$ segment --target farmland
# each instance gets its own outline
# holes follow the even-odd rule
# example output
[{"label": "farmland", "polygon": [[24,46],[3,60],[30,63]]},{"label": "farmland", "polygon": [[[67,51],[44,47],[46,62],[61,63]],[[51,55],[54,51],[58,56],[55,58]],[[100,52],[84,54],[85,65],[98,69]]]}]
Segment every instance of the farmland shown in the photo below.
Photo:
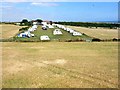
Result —
[{"label": "farmland", "polygon": [[22,26],[18,26],[9,24],[0,24],[0,35],[1,37],[0,38],[7,39],[13,37],[17,32],[18,34],[19,29],[23,27]]},{"label": "farmland", "polygon": [[94,28],[95,29],[82,27],[71,26],[67,26],[69,27],[76,30],[86,34],[92,37],[103,39],[109,39],[118,38],[118,29],[109,29],[105,28],[107,29],[99,28],[96,29]]},{"label": "farmland", "polygon": [[[27,40],[39,40],[40,36],[45,34],[49,36],[52,40],[52,42],[6,42],[2,42],[2,46],[0,46],[2,53],[2,85],[3,88],[117,88],[118,86],[118,42],[89,42],[91,43],[85,42],[53,42],[55,40],[59,40],[57,39],[61,38],[61,40],[69,39],[84,38],[89,38],[89,36],[72,37],[72,35],[65,31],[61,30],[62,31],[64,35],[58,36],[53,36],[52,31],[53,33],[53,29],[50,29],[46,31],[41,29],[40,25],[37,30],[33,32],[36,36],[35,37],[27,38],[18,38],[16,39]],[[9,28],[6,29],[4,27],[4,31],[7,30],[4,33],[4,38],[9,38],[5,33],[10,33],[9,29],[11,26],[8,25]],[[10,37],[14,36],[17,32],[15,31],[15,33],[10,35]],[[15,30],[16,27],[14,25],[12,30]],[[85,33],[81,31],[83,29],[78,29],[83,33]],[[90,34],[86,32],[87,34],[88,35],[92,35]],[[100,35],[96,34],[94,34],[98,36]],[[76,26],[76,30],[78,30],[77,28]],[[91,28],[90,31],[92,31]],[[109,37],[109,35],[106,36]]]},{"label": "farmland", "polygon": [[2,50],[3,74],[3,82],[2,84],[3,88],[117,88],[118,84],[118,43],[116,42],[101,42],[97,43],[97,42],[93,43],[79,42],[49,42],[30,42],[26,43],[18,42],[3,42]]}]

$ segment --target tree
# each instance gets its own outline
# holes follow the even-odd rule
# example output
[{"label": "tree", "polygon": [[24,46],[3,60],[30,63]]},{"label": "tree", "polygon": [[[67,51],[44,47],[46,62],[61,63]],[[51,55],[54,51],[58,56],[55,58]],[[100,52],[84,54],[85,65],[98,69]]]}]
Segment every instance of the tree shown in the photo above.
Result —
[{"label": "tree", "polygon": [[28,20],[26,19],[24,19],[20,22],[23,23],[28,23]]},{"label": "tree", "polygon": [[23,25],[27,26],[31,26],[32,25],[30,20],[30,23],[27,19],[23,19],[20,24],[20,26],[25,26]]},{"label": "tree", "polygon": [[54,22],[50,21],[50,25],[52,25],[52,23]]},{"label": "tree", "polygon": [[40,23],[44,20],[39,19],[35,20]]}]

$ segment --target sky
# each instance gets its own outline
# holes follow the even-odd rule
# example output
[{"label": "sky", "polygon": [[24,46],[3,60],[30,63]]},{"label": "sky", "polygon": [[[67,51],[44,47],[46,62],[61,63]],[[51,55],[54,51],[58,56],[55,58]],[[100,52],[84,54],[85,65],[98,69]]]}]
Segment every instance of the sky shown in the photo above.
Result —
[{"label": "sky", "polygon": [[3,2],[1,3],[0,12],[3,14],[0,14],[0,19],[1,17],[2,21],[11,21],[9,22],[16,21],[21,21],[23,19],[33,20],[36,19],[48,20],[57,21],[74,21],[78,22],[80,21],[84,22],[101,21],[117,21],[118,19],[118,2]]}]

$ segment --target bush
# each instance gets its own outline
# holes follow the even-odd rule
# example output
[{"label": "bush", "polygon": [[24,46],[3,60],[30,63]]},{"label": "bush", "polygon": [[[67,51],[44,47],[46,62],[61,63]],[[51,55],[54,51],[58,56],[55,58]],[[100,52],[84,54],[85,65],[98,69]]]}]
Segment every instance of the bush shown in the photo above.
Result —
[{"label": "bush", "polygon": [[0,39],[0,42],[13,42],[14,41],[13,38],[9,38],[11,39]]},{"label": "bush", "polygon": [[94,41],[98,42],[102,41],[98,38],[94,38],[92,39],[93,43]]},{"label": "bush", "polygon": [[65,42],[72,42],[72,40],[65,40]]},{"label": "bush", "polygon": [[27,27],[19,29],[19,31],[27,31],[29,27]]},{"label": "bush", "polygon": [[114,37],[112,41],[117,41],[119,40],[115,38]]},{"label": "bush", "polygon": [[117,40],[120,41],[120,39]]}]

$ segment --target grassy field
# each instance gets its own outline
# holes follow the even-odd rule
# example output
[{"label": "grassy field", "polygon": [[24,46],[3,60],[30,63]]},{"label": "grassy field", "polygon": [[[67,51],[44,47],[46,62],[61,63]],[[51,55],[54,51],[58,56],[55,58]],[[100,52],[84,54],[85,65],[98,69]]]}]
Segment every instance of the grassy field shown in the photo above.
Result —
[{"label": "grassy field", "polygon": [[118,30],[116,29],[105,29],[101,28],[93,29],[82,27],[70,26],[66,26],[76,30],[86,34],[92,37],[94,37],[102,39],[109,39],[118,38]]},{"label": "grassy field", "polygon": [[8,24],[0,24],[0,37],[1,35],[0,39],[3,39],[1,38],[6,39],[13,37],[17,32],[18,34],[19,29],[23,27],[24,26],[19,26]]},{"label": "grassy field", "polygon": [[117,88],[118,84],[118,44],[117,42],[113,42],[87,43],[74,42],[69,43],[65,42],[33,42],[29,43],[11,42],[4,42],[2,46],[2,52],[3,72],[3,82],[2,84],[3,88]]},{"label": "grassy field", "polygon": [[63,34],[61,35],[53,35],[53,31],[58,28],[50,29],[49,28],[46,30],[42,30],[42,27],[40,26],[38,26],[37,30],[32,33],[35,34],[35,37],[27,38],[21,38],[17,37],[16,40],[26,41],[24,40],[29,41],[40,41],[40,36],[45,35],[49,36],[52,42],[53,41],[60,41],[58,40],[62,41],[69,40],[74,40],[79,39],[77,40],[83,39],[87,40],[85,39],[90,39],[92,38],[86,35],[78,36],[72,36],[72,34],[68,33],[68,32],[61,29],[61,30]]}]

